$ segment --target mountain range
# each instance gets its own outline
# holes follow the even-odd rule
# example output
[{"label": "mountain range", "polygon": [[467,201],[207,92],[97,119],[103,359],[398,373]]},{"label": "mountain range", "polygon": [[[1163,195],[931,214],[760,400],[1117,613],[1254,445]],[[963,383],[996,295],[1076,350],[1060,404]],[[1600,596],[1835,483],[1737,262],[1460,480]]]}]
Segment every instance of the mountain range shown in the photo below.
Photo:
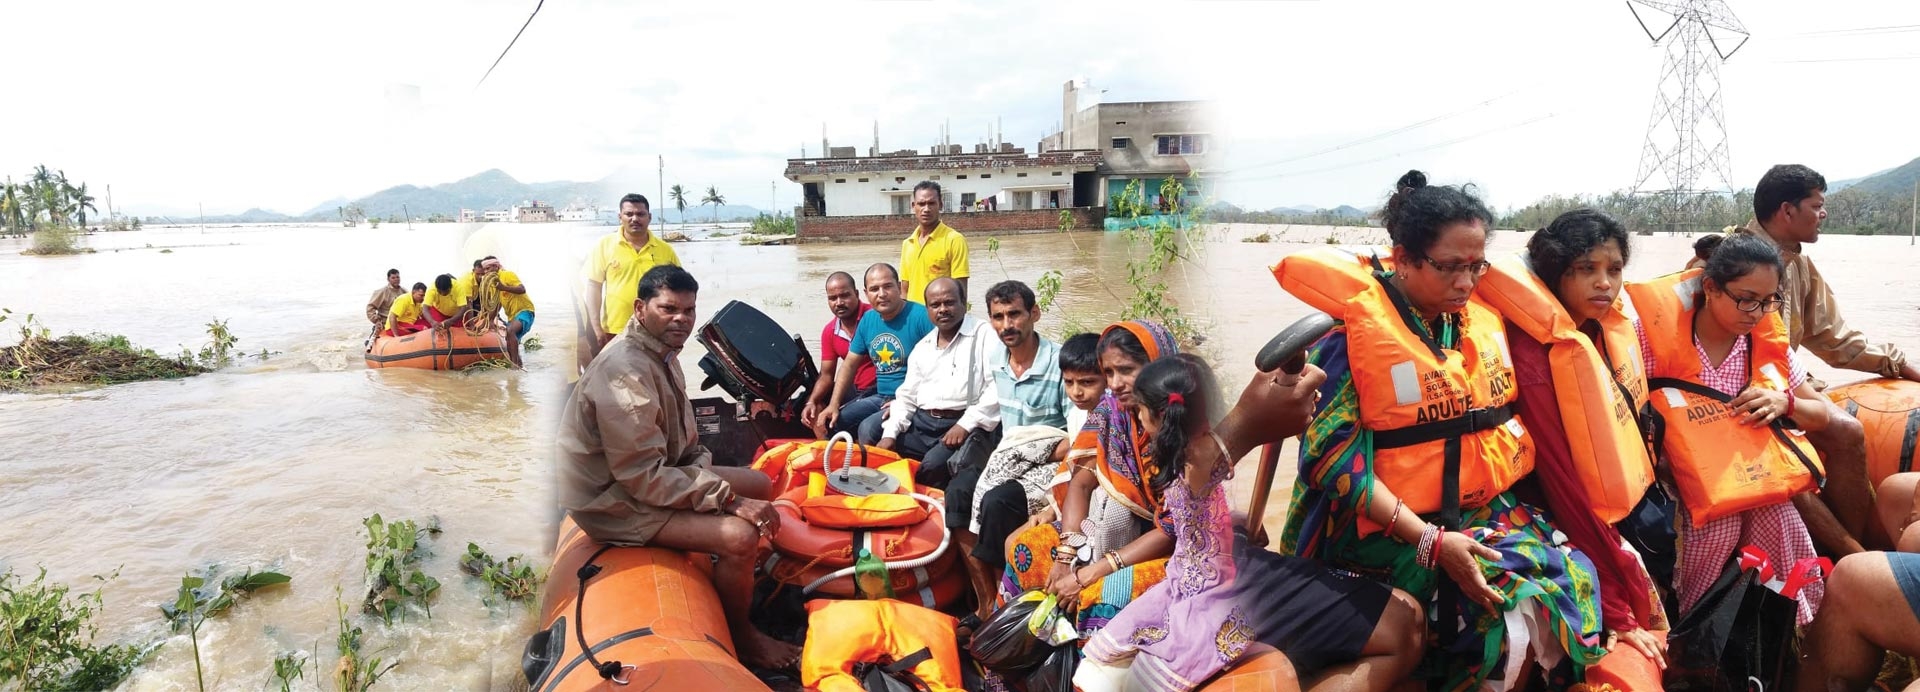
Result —
[{"label": "mountain range", "polygon": [[[616,183],[613,176],[594,182],[563,181],[524,183],[496,168],[449,183],[425,187],[407,184],[394,186],[357,199],[338,198],[320,203],[298,215],[253,208],[241,213],[204,217],[208,223],[322,222],[340,220],[340,208],[357,205],[366,216],[387,219],[401,219],[409,215],[419,221],[435,215],[456,217],[461,209],[502,209],[536,200],[561,208],[574,204],[600,206],[602,216],[611,219],[618,197],[631,188]],[[747,205],[700,206],[691,199],[685,217],[689,221],[751,219],[764,211]],[[681,214],[663,200],[652,200],[658,222],[681,222]],[[188,212],[176,214],[154,214],[176,222],[199,221],[198,215]]]}]

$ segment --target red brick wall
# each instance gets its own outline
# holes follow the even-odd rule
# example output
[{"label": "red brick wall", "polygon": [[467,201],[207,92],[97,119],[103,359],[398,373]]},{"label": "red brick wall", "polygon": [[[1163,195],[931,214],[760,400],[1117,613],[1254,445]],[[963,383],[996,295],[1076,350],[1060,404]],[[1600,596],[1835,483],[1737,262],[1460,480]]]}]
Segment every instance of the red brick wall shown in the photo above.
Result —
[{"label": "red brick wall", "polygon": [[[800,242],[825,242],[893,239],[903,238],[917,225],[912,215],[878,215],[833,217],[803,216],[797,218],[797,234]],[[941,220],[967,237],[978,237],[1059,231],[1059,209],[957,213],[942,213]],[[1098,230],[1103,228],[1106,211],[1104,207],[1070,208],[1074,221],[1073,230]]]}]

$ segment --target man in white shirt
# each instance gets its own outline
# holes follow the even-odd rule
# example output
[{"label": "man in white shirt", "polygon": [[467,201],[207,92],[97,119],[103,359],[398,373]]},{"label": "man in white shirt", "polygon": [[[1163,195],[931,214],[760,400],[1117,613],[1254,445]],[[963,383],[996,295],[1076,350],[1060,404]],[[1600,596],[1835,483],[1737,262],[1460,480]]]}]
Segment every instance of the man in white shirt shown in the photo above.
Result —
[{"label": "man in white shirt", "polygon": [[[990,366],[989,349],[1000,345],[984,322],[969,316],[957,282],[944,276],[926,286],[926,305],[935,329],[911,349],[904,380],[895,395],[878,446],[923,461],[915,481],[948,490],[948,507],[959,510],[960,526],[965,528],[971,508],[971,487],[952,487],[977,481],[979,466],[998,441],[999,404]],[[976,438],[972,462],[954,456],[971,438]],[[964,493],[965,504],[955,503],[955,492]]]}]

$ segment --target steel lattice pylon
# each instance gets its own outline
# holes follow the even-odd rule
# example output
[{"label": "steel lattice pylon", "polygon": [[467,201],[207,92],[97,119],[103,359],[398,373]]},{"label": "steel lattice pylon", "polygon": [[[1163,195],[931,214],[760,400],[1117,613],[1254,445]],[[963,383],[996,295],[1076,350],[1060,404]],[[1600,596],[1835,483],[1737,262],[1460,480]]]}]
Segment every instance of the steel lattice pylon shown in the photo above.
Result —
[{"label": "steel lattice pylon", "polygon": [[[1733,191],[1725,115],[1720,92],[1719,66],[1743,46],[1749,35],[1723,0],[1629,0],[1628,6],[1650,39],[1667,47],[1639,164],[1633,192],[1655,198],[1663,228],[1674,232],[1705,196]],[[1673,22],[1657,35],[1648,27],[1635,4],[1673,15]],[[1716,30],[1740,40],[1729,49],[1722,50],[1722,37],[1714,35]]]}]

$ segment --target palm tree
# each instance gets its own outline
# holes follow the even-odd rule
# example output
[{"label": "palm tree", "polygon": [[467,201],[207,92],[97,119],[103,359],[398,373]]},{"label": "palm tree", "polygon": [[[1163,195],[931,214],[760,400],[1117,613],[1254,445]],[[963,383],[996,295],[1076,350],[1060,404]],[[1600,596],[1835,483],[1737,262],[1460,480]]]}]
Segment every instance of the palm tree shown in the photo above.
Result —
[{"label": "palm tree", "polygon": [[76,215],[79,227],[83,229],[87,227],[87,211],[91,210],[97,213],[98,209],[94,204],[96,199],[88,194],[87,185],[83,183],[77,187],[69,189],[72,202],[72,208]]},{"label": "palm tree", "polygon": [[721,195],[714,186],[709,186],[700,204],[710,204],[714,205],[715,210],[712,217],[713,222],[717,223],[717,215],[718,207],[726,203],[725,197]]},{"label": "palm tree", "polygon": [[4,186],[0,186],[0,225],[4,225],[11,234],[24,234],[25,221],[19,195],[22,186],[14,184],[9,176]]},{"label": "palm tree", "polygon": [[681,222],[685,223],[684,211],[687,204],[688,192],[682,185],[677,184],[668,190],[668,196],[675,206],[679,214]]}]

